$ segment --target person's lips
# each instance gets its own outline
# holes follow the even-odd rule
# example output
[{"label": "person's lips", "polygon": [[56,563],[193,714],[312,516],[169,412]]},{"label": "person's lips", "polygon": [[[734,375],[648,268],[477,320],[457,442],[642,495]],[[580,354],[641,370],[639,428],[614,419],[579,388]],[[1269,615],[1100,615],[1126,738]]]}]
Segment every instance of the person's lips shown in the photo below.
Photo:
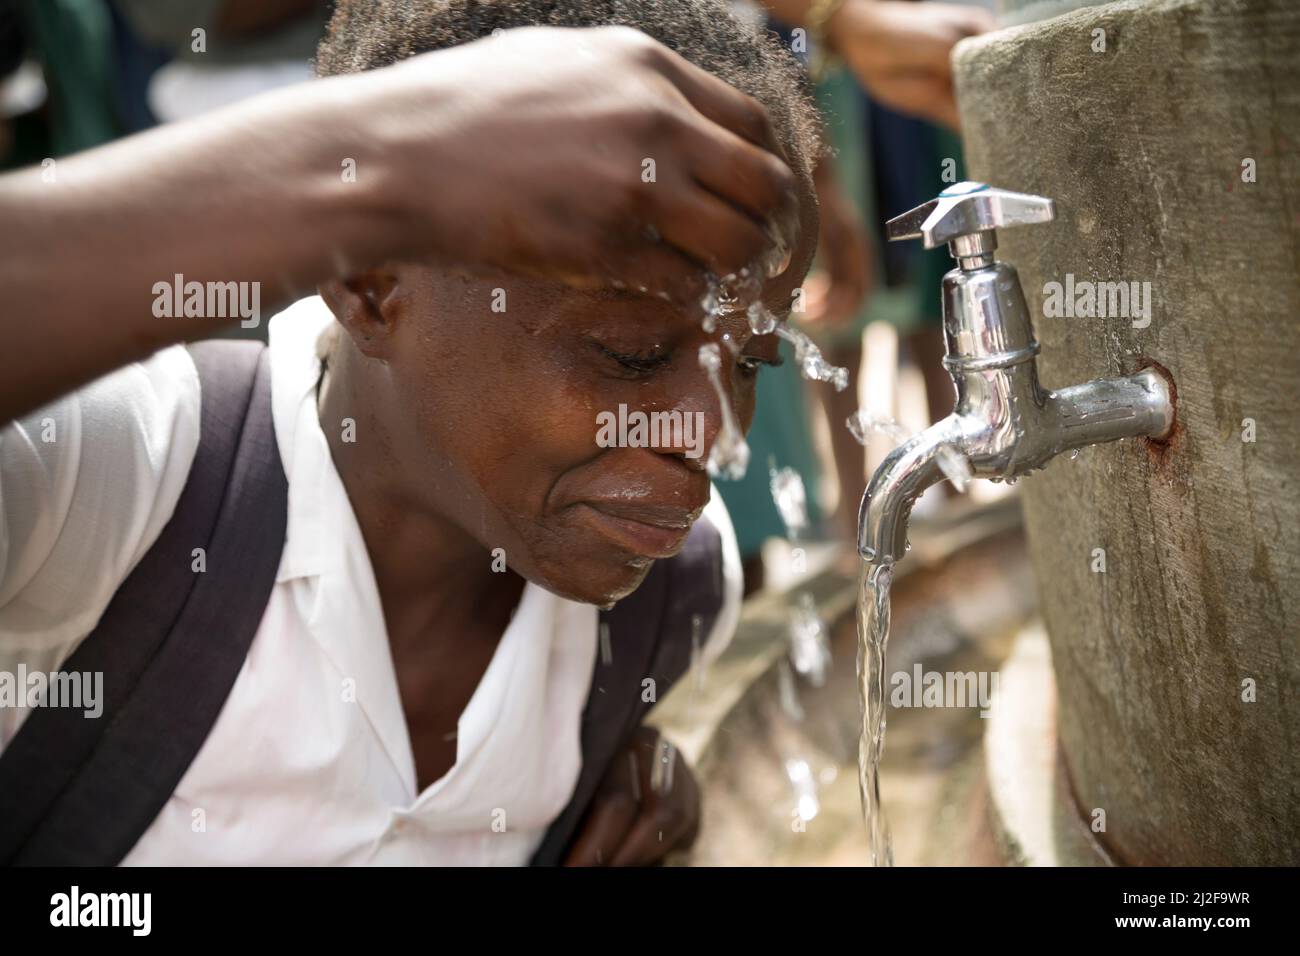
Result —
[{"label": "person's lips", "polygon": [[612,501],[602,500],[582,503],[579,509],[586,524],[622,550],[635,554],[653,558],[669,558],[679,550],[704,506],[690,509],[679,506],[661,506],[640,502]]}]

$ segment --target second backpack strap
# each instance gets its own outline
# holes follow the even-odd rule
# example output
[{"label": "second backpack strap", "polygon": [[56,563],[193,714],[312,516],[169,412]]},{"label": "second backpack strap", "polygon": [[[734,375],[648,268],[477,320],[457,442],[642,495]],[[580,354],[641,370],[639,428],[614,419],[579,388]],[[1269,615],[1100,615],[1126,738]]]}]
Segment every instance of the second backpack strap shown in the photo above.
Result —
[{"label": "second backpack strap", "polygon": [[0,760],[0,860],[19,865],[115,865],[129,852],[169,798],[209,733],[241,668],[272,589],[284,541],[287,516],[287,486],[276,445],[270,406],[270,375],[266,349],[257,342],[206,342],[191,348],[201,383],[201,439],[191,472],[171,520],[155,544],[116,593],[98,625],[60,669],[69,673],[102,672],[104,709],[99,719],[86,719],[78,709],[35,709]]}]

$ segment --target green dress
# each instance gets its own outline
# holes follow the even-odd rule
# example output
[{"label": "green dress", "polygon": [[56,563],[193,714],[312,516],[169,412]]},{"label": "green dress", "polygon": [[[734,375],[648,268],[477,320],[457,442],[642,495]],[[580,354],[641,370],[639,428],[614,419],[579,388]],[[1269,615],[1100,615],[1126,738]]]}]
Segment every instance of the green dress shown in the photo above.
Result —
[{"label": "green dress", "polygon": [[815,526],[821,516],[816,503],[816,490],[820,472],[811,437],[804,385],[790,345],[783,340],[781,344],[782,366],[762,368],[759,375],[753,423],[747,437],[751,455],[747,474],[738,481],[716,480],[716,486],[728,510],[736,532],[742,560],[758,555],[766,538],[785,536],[787,532],[770,492],[770,467],[791,467],[802,477],[805,487],[810,525]]},{"label": "green dress", "polygon": [[0,163],[0,169],[15,169],[38,163],[44,159],[69,155],[111,141],[121,134],[112,99],[113,79],[113,25],[103,0],[27,0],[18,7],[31,50],[41,61],[49,97],[45,109],[13,119],[13,147]]},{"label": "green dress", "polygon": [[[744,479],[733,482],[719,481],[716,485],[731,514],[743,559],[757,554],[766,538],[787,535],[770,493],[769,463],[795,469],[804,481],[810,524],[815,527],[821,516],[816,497],[821,468],[811,440],[811,424],[804,386],[788,343],[781,343],[785,364],[777,369],[765,368],[760,374],[755,416],[748,438],[751,451],[750,467]],[[835,153],[836,171],[842,189],[866,222],[878,222],[867,116],[854,77],[840,65],[829,68],[816,86],[816,98],[825,117],[828,138]],[[859,341],[868,322],[887,321],[904,336],[941,321],[939,289],[942,275],[953,266],[945,249],[923,252],[910,282],[895,288],[876,288],[864,301],[853,321],[832,332],[815,331],[822,348],[847,346]],[[950,184],[941,179],[942,157],[957,158],[957,179],[962,178],[960,139],[944,130],[931,127],[934,195]],[[877,275],[884,274],[877,255]]]}]

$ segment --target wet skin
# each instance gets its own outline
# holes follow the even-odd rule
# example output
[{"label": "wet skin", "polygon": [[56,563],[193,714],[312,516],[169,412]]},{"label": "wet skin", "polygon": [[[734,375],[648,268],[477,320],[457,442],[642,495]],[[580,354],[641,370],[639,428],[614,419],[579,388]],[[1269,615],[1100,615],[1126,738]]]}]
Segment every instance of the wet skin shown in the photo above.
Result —
[{"label": "wet skin", "polygon": [[[556,283],[498,275],[466,275],[416,264],[395,264],[320,288],[340,324],[318,401],[321,424],[360,525],[375,574],[423,788],[455,762],[454,730],[529,580],[571,600],[607,606],[637,588],[656,559],[676,554],[710,495],[707,459],[721,423],[717,398],[698,360],[699,346],[729,334],[740,353],[723,348],[722,378],[743,428],[751,424],[759,367],[778,359],[776,335],[753,336],[743,313],[723,317],[714,335],[703,332],[699,307],[674,305],[653,296],[604,290],[578,290]],[[705,412],[704,455],[690,459],[684,447],[602,448],[596,444],[597,414],[624,404],[631,410]],[[764,285],[763,301],[782,317],[811,260],[814,242],[804,239],[796,249],[789,269]],[[812,199],[804,203],[803,237],[817,236]],[[356,442],[342,442],[341,421],[356,420]],[[492,572],[492,550],[503,549],[508,572]],[[504,290],[505,312],[493,311],[495,290]]]}]

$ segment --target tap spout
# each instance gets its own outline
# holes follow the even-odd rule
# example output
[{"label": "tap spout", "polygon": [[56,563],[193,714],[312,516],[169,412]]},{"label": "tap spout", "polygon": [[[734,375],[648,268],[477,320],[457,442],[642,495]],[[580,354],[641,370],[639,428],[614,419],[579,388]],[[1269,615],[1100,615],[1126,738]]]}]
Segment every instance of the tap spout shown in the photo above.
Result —
[{"label": "tap spout", "polygon": [[949,450],[964,456],[972,476],[1010,480],[1040,469],[1060,453],[1090,445],[1141,436],[1159,439],[1171,434],[1175,415],[1171,384],[1160,372],[1149,368],[1127,377],[1098,380],[1050,392],[1040,389],[1032,363],[1018,362],[1003,368],[985,369],[958,379],[959,401],[955,412],[891,452],[876,470],[864,494],[859,511],[858,551],[866,562],[879,564],[900,560],[906,551],[908,524],[913,504],[927,488],[945,477],[939,460]]},{"label": "tap spout", "polygon": [[859,512],[858,549],[865,562],[882,564],[900,560],[906,551],[908,524],[915,499],[944,476],[940,461],[953,451],[965,459],[962,469],[972,476],[1009,481],[1041,468],[1061,452],[1135,436],[1163,439],[1172,433],[1175,416],[1173,386],[1161,371],[1151,367],[1130,376],[1092,381],[1054,391],[1043,390],[1038,380],[1036,359],[1039,349],[1016,269],[994,258],[995,229],[1053,219],[1054,209],[1051,199],[998,190],[979,183],[961,183],[943,191],[938,198],[888,222],[892,239],[924,238],[928,249],[946,242],[959,265],[943,277],[942,292],[946,353],[944,364],[954,381],[956,402],[953,413],[893,451],[879,466],[864,493]]},{"label": "tap spout", "polygon": [[966,445],[963,421],[956,413],[933,425],[890,453],[876,470],[864,494],[860,505],[858,551],[865,561],[875,564],[891,563],[902,558],[907,548],[907,530],[912,506],[924,491],[944,477],[938,458],[946,446],[961,451]]},{"label": "tap spout", "polygon": [[1050,449],[1050,458],[1063,451],[1130,437],[1166,438],[1174,426],[1174,409],[1171,386],[1163,374],[1149,367],[1128,377],[1092,381],[1079,385],[1057,390],[1050,395],[1048,401],[1053,410],[1055,440]]}]

